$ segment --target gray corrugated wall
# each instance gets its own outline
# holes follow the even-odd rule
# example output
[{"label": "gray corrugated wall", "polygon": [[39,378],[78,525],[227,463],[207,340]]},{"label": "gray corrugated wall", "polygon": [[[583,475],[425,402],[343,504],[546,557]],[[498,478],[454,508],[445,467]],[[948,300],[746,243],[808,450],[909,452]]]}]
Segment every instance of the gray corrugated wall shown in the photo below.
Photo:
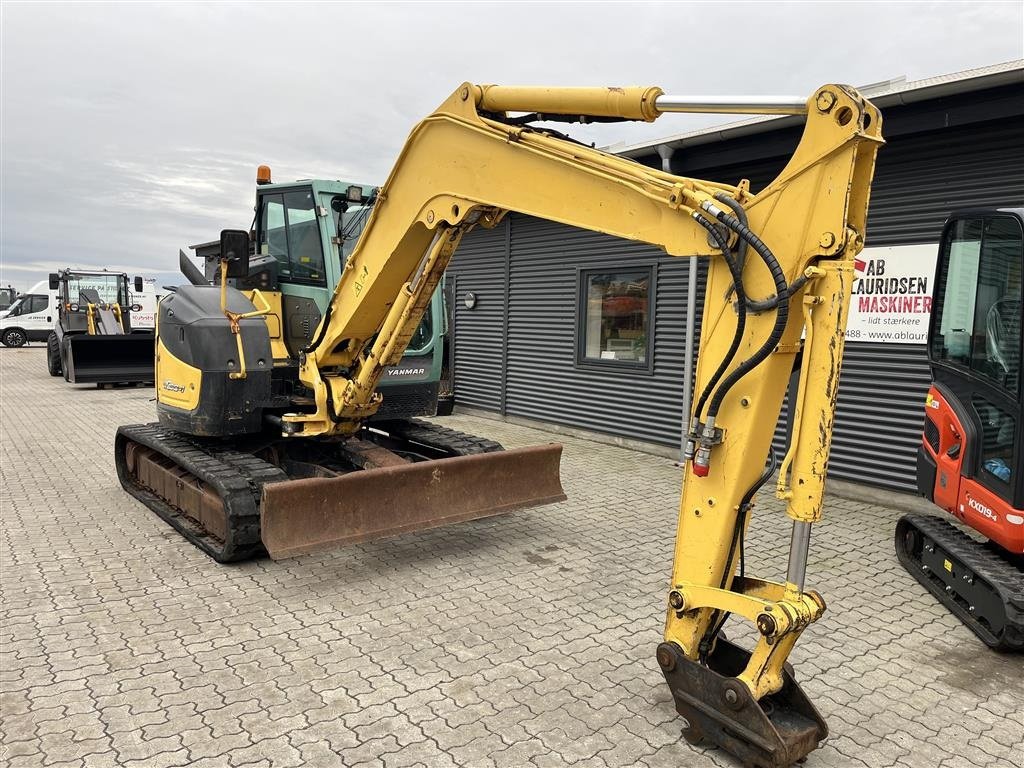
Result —
[{"label": "gray corrugated wall", "polygon": [[[448,271],[455,280],[455,339],[456,403],[663,444],[678,444],[680,433],[688,260],[668,257],[654,248],[513,213],[497,230],[471,233],[461,245]],[[653,265],[656,295],[654,325],[653,374],[576,367],[575,357],[578,269],[630,267]],[[505,270],[506,231],[511,233],[508,293],[508,324],[503,326],[504,295],[501,283]],[[478,295],[478,306],[471,311],[463,303],[468,292]],[[503,370],[501,347],[507,343],[507,361]],[[702,291],[704,272],[701,268],[698,288]]]},{"label": "gray corrugated wall", "polygon": [[[524,216],[513,216],[512,221],[508,378],[506,410],[509,415],[539,419],[659,443],[678,443],[681,419],[687,260],[669,257],[651,247]],[[575,363],[579,268],[630,268],[650,265],[654,267],[655,299],[653,374],[577,367]]]},{"label": "gray corrugated wall", "polygon": [[[685,260],[671,259],[645,247],[527,217],[512,216],[511,225],[507,381],[504,406],[507,413],[672,446],[678,445],[681,415],[683,320],[685,305]],[[896,136],[880,153],[872,197],[867,240],[869,246],[937,242],[942,222],[950,209],[974,205],[1007,205],[1024,199],[1024,117],[941,131]],[[842,373],[830,475],[902,491],[914,491],[915,456],[929,375],[922,345],[850,343]],[[573,368],[578,267],[628,265],[632,263],[658,263],[653,376],[630,372],[597,372]],[[465,311],[456,301],[456,397],[459,403],[501,411],[501,345],[505,336],[501,315]],[[456,276],[459,294],[504,278],[504,233],[471,233],[455,256],[449,273]],[[784,158],[767,158],[737,166],[699,169],[699,158],[688,157],[686,173],[726,181],[746,174],[757,190],[778,171]],[[496,377],[485,381],[472,372]]]},{"label": "gray corrugated wall", "polygon": [[[507,220],[493,230],[477,229],[459,245],[456,258],[448,272],[449,282],[454,278],[454,388],[458,404],[500,412],[503,375],[506,277]],[[464,298],[469,291],[477,296],[477,305],[472,311],[465,307]]]}]

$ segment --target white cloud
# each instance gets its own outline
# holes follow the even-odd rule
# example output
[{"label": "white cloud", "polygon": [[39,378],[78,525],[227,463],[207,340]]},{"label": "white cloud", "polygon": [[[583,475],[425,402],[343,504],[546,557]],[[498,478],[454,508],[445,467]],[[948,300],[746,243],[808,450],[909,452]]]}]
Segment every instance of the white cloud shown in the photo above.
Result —
[{"label": "white cloud", "polygon": [[[826,81],[868,83],[902,75],[915,79],[1024,56],[1022,4],[1015,2],[925,3],[514,3],[67,4],[11,4],[2,6],[2,199],[0,203],[0,261],[6,274],[38,264],[133,264],[130,270],[175,271],[178,247],[210,239],[223,227],[245,226],[251,221],[255,166],[269,163],[277,180],[315,176],[373,183],[384,180],[409,130],[463,81],[566,85],[659,84],[671,93],[807,93]],[[671,116],[651,125],[604,125],[569,128],[574,137],[601,145],[647,140],[726,119]]]}]

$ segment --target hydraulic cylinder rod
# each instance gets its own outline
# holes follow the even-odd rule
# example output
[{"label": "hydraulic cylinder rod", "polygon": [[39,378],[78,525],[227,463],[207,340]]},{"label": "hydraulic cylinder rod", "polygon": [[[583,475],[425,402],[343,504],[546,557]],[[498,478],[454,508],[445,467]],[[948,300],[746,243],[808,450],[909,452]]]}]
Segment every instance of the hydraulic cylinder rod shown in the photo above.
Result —
[{"label": "hydraulic cylinder rod", "polygon": [[787,574],[787,582],[794,585],[802,592],[804,587],[809,550],[811,523],[798,521],[794,521],[793,526]]},{"label": "hydraulic cylinder rod", "polygon": [[689,95],[659,95],[654,102],[657,109],[660,113],[674,112],[695,113],[797,115],[807,114],[806,98],[793,96],[752,96],[716,97]]},{"label": "hydraulic cylinder rod", "polygon": [[730,97],[667,95],[658,87],[578,87],[560,88],[483,85],[473,87],[473,95],[478,108],[491,112],[535,112],[541,114],[617,118],[631,120],[653,121],[661,114],[669,112],[696,113],[763,114],[807,114],[806,98],[791,96],[742,96]]}]

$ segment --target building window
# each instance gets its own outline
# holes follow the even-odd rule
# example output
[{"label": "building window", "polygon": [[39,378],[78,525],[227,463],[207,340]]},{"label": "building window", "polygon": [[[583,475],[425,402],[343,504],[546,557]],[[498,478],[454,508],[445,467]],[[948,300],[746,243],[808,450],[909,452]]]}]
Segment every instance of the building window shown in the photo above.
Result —
[{"label": "building window", "polygon": [[577,363],[587,365],[600,365],[609,367],[651,370],[651,333],[654,287],[654,267],[644,267],[619,270],[581,270],[580,275],[580,303],[577,336]]}]

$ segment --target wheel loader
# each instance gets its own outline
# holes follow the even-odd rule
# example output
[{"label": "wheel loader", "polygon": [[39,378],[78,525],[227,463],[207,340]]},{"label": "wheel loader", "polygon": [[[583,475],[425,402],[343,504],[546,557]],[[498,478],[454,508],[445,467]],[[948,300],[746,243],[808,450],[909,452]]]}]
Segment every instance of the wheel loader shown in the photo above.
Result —
[{"label": "wheel loader", "polygon": [[926,399],[924,428],[917,463],[917,486],[922,495],[985,539],[980,541],[946,521],[931,515],[908,514],[898,521],[894,543],[900,560],[910,573],[990,647],[1005,651],[1024,651],[1024,407],[1022,399],[1022,278],[1024,274],[1024,208],[956,211],[946,222],[940,244],[928,346],[933,382]]},{"label": "wheel loader", "polygon": [[[561,500],[558,445],[453,456],[400,427],[396,433],[371,421],[388,400],[378,387],[386,371],[401,360],[461,239],[473,227],[495,227],[510,210],[651,245],[670,255],[709,259],[694,404],[690,419],[674,561],[666,603],[664,639],[654,654],[671,691],[687,740],[718,744],[746,764],[774,768],[801,760],[827,736],[827,727],[794,678],[787,659],[801,633],[823,615],[826,603],[804,583],[812,524],[820,518],[855,257],[863,247],[870,186],[881,137],[881,116],[874,106],[848,85],[824,85],[806,99],[712,99],[667,95],[658,87],[568,88],[511,87],[465,83],[412,131],[351,252],[339,254],[341,274],[311,339],[286,360],[279,345],[283,299],[271,280],[246,283],[263,253],[274,254],[270,213],[258,211],[252,261],[248,232],[227,230],[220,235],[218,284],[185,286],[159,305],[157,357],[157,424],[120,427],[114,448],[123,487],[216,557],[228,560],[264,549],[274,558]],[[755,194],[746,180],[708,181],[672,175],[584,145],[549,126],[554,121],[653,121],[667,112],[804,114],[802,140],[777,178]],[[754,497],[778,468],[776,491],[793,523],[784,579],[769,581],[745,573],[745,536]],[[772,455],[772,437],[798,353],[801,360],[792,442],[781,460]],[[726,640],[720,631],[729,614],[748,621],[758,638],[752,651]],[[330,212],[317,206],[314,217],[325,243]]]},{"label": "wheel loader", "polygon": [[[62,376],[71,383],[121,384],[126,383],[145,383],[154,381],[154,332],[132,328],[131,310],[134,303],[126,274],[102,270],[64,269],[49,275],[49,289],[56,298],[56,322],[47,340],[47,368],[51,376]],[[136,277],[134,282],[135,294],[141,294],[144,289],[142,277]]]}]

